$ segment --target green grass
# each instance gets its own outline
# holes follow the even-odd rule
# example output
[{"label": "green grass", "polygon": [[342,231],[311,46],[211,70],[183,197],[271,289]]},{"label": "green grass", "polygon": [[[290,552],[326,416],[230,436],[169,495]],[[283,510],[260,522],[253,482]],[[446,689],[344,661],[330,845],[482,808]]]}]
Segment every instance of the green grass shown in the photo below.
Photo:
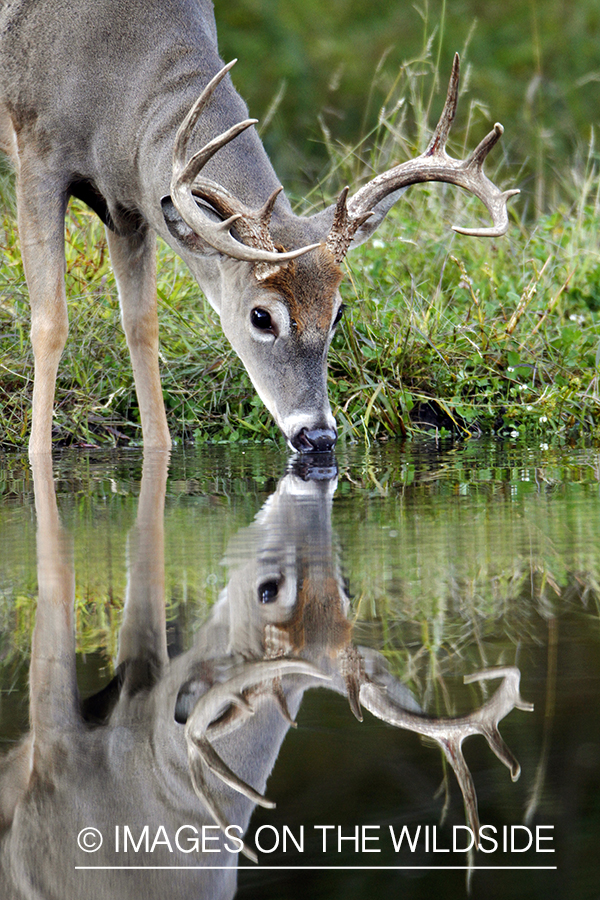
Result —
[{"label": "green grass", "polygon": [[362,302],[348,304],[351,309],[344,347],[337,339],[331,369],[348,431],[356,435],[361,427],[370,438],[410,433],[412,415],[425,405],[437,409],[444,427],[468,434],[508,431],[550,438],[585,433],[599,437],[600,396],[597,384],[600,364],[599,291],[600,262],[596,242],[598,211],[595,197],[586,197],[579,208],[565,202],[557,212],[523,228],[516,222],[508,238],[488,243],[444,235],[441,221],[457,220],[449,208],[438,216],[422,209],[427,199],[415,200],[414,221],[394,222],[403,239],[401,257],[392,222],[388,224],[373,245],[352,261],[354,296]]},{"label": "green grass", "polygon": [[[585,436],[600,440],[600,255],[597,238],[600,186],[595,147],[591,143],[587,157],[565,163],[551,190],[556,199],[552,213],[531,217],[525,196],[511,201],[511,226],[508,236],[492,241],[458,236],[449,229],[452,223],[469,225],[486,220],[479,205],[450,186],[432,185],[413,188],[398,203],[373,240],[350,255],[343,293],[348,311],[330,352],[330,396],[342,439],[379,440],[411,436],[427,421],[438,430],[470,435],[503,432],[547,441]],[[128,354],[119,321],[117,295],[102,227],[87,208],[72,203],[66,233],[70,335],[58,376],[54,439],[61,444],[121,445],[142,440]],[[163,390],[171,432],[177,441],[282,441],[184,264],[162,245],[159,264],[159,296]],[[432,89],[436,72],[427,56],[403,68],[380,113],[378,127],[356,148],[330,144],[330,169],[317,194],[332,197],[344,183],[357,184],[372,172],[422,151],[435,121],[439,99]],[[0,232],[0,446],[23,447],[29,426],[33,365],[28,336],[29,313],[9,176],[3,173],[0,188],[4,201]],[[464,129],[453,136],[453,155],[464,155],[490,127],[476,102],[471,101]],[[503,187],[520,186],[518,177],[506,178],[507,163],[498,147],[487,165],[492,178]],[[309,196],[302,206],[319,205]]]}]

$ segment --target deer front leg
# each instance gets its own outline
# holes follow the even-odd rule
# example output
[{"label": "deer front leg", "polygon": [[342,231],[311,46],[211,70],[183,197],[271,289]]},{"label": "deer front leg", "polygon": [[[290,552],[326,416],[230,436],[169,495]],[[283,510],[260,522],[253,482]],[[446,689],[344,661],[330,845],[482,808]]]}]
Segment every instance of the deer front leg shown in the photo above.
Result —
[{"label": "deer front leg", "polygon": [[37,531],[36,547],[38,580],[38,600],[30,666],[30,717],[34,740],[34,764],[38,767],[51,761],[46,752],[62,735],[81,726],[80,699],[76,681],[74,608],[75,594],[75,578],[70,537],[64,532],[60,521],[55,492],[50,454],[35,454],[31,460],[34,485]]},{"label": "deer front leg", "polygon": [[37,176],[34,166],[21,157],[18,162],[18,172],[16,189],[18,209],[18,226],[22,256],[31,305],[31,337],[34,356],[34,381],[31,431],[29,445],[29,454],[50,453],[52,441],[52,417],[57,369],[67,338],[68,324],[64,275],[65,266],[64,245],[64,218],[66,199],[60,190],[49,191],[41,186],[42,178]]},{"label": "deer front leg", "polygon": [[[145,666],[158,672],[163,671],[168,661],[166,630],[165,596],[164,521],[164,507],[169,458],[169,453],[145,450],[136,522],[128,536],[128,568],[126,598],[123,622],[119,634],[117,666],[134,663],[142,673]],[[135,673],[129,673],[127,687],[132,691],[139,686],[132,683]]]},{"label": "deer front leg", "polygon": [[107,229],[107,237],[111,259],[118,287],[123,325],[130,353],[141,420],[145,448],[169,450],[171,444],[164,407],[158,362],[158,328],[156,282],[156,243],[154,234],[148,231],[143,235],[118,235]]},{"label": "deer front leg", "polygon": [[33,782],[38,778],[51,779],[56,759],[63,761],[74,734],[81,725],[79,697],[76,680],[74,612],[75,581],[69,541],[61,526],[55,495],[51,453],[36,453],[31,456],[37,524],[38,601],[32,645],[29,682],[31,731],[27,737],[0,760],[0,832],[11,824],[19,805]]}]

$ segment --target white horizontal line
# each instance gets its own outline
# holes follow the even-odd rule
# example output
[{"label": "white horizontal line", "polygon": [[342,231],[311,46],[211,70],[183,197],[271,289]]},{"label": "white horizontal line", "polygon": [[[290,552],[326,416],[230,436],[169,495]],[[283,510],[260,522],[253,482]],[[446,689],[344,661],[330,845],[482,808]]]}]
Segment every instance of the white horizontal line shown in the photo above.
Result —
[{"label": "white horizontal line", "polygon": [[124,865],[120,866],[76,866],[75,870],[223,870],[236,869],[240,871],[314,871],[325,870],[348,871],[389,871],[418,870],[500,870],[505,871],[520,870],[557,870],[558,866],[470,866],[466,865],[456,866],[452,865],[444,866],[334,866],[330,865],[314,866],[267,866],[263,865],[251,866],[161,866],[145,865],[147,866]]}]

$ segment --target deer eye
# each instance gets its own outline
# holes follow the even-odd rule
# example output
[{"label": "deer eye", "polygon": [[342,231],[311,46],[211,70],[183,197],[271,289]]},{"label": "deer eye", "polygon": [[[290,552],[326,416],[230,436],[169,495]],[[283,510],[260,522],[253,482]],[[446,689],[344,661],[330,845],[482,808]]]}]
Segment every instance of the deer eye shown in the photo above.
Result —
[{"label": "deer eye", "polygon": [[279,591],[279,582],[274,579],[259,584],[258,595],[259,602],[263,604],[275,602]]},{"label": "deer eye", "polygon": [[333,327],[335,328],[340,321],[342,317],[345,310],[345,305],[342,303],[339,308],[336,314],[335,318],[333,322]]},{"label": "deer eye", "polygon": [[252,310],[250,316],[251,324],[256,328],[263,331],[275,331],[270,313],[267,310],[257,307]]}]

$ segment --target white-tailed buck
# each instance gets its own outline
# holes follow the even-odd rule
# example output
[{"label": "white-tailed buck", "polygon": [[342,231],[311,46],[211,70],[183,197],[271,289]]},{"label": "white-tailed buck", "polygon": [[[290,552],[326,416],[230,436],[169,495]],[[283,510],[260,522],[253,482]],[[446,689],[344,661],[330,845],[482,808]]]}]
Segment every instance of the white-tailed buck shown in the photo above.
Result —
[{"label": "white-tailed buck", "polygon": [[[331,528],[331,511],[337,473],[318,470],[305,477],[289,472],[252,523],[231,541],[227,556],[229,582],[187,651],[170,658],[167,652],[164,582],[164,507],[168,454],[151,452],[145,456],[136,523],[129,536],[127,593],[114,679],[103,690],[82,703],[76,679],[74,621],[75,576],[68,540],[60,524],[49,454],[32,458],[35,490],[39,595],[30,664],[30,733],[0,761],[0,897],[23,900],[42,898],[111,900],[229,898],[235,893],[238,852],[257,859],[250,841],[243,839],[255,804],[271,805],[262,792],[306,689],[322,686],[347,696],[355,716],[362,718],[362,707],[392,725],[436,739],[458,777],[471,829],[478,830],[476,793],[461,747],[463,739],[478,732],[517,778],[520,768],[498,733],[498,722],[515,708],[531,709],[519,696],[520,670],[511,666],[483,671],[470,679],[502,678],[496,691],[481,708],[459,718],[437,718],[421,713],[407,687],[391,674],[381,653],[353,645],[349,608]],[[142,871],[151,866],[172,866],[173,871]]]},{"label": "white-tailed buck", "polygon": [[32,310],[31,332],[35,365],[30,452],[49,452],[56,373],[68,330],[64,275],[64,214],[71,195],[85,201],[104,221],[133,369],[146,448],[170,447],[159,374],[155,254],[155,234],[159,235],[185,260],[220,319],[225,334],[244,364],[257,391],[293,449],[300,451],[330,450],[338,437],[325,386],[328,345],[341,314],[341,265],[348,251],[370,237],[405,187],[428,180],[460,185],[483,200],[494,221],[489,229],[455,229],[467,234],[502,235],[508,227],[506,200],[514,191],[502,192],[483,175],[483,162],[503,131],[498,124],[465,161],[453,159],[444,150],[458,99],[458,58],[454,63],[446,104],[426,152],[381,174],[350,196],[346,187],[334,205],[311,217],[295,216],[242,102],[218,54],[216,29],[211,0],[96,0],[92,3],[74,3],[70,0],[5,0],[0,11],[0,145],[12,158],[16,172],[19,233]]}]

